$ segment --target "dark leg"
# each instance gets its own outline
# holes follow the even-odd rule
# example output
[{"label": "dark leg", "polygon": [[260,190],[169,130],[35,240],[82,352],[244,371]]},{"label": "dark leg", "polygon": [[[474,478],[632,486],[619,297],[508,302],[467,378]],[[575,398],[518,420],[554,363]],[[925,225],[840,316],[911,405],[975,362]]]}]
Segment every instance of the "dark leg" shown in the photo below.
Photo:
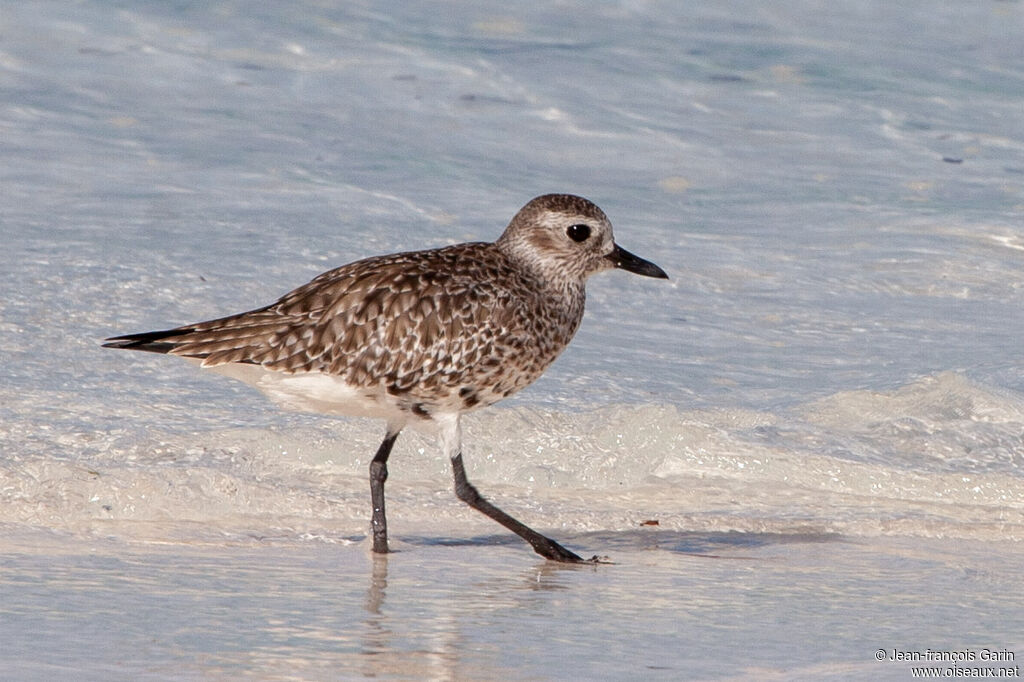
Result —
[{"label": "dark leg", "polygon": [[[585,560],[552,540],[538,533],[507,514],[483,498],[474,486],[468,482],[464,469],[461,452],[451,459],[455,482],[455,491],[458,498],[518,535],[530,544],[537,553],[550,560],[568,563],[579,563]],[[597,557],[588,561],[597,562]]]},{"label": "dark leg", "polygon": [[372,508],[373,552],[383,554],[388,553],[387,528],[385,509],[384,484],[388,477],[387,460],[399,432],[397,431],[393,433],[389,432],[384,439],[370,464],[370,481]]}]

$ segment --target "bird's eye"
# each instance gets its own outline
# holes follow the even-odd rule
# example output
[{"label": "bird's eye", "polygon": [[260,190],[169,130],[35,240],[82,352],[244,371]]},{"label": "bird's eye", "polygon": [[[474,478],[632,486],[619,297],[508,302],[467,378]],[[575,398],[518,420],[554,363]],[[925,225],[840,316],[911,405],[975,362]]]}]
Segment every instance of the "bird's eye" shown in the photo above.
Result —
[{"label": "bird's eye", "polygon": [[567,235],[573,240],[577,242],[582,242],[589,238],[591,234],[591,229],[589,225],[583,224],[575,224],[567,227]]}]

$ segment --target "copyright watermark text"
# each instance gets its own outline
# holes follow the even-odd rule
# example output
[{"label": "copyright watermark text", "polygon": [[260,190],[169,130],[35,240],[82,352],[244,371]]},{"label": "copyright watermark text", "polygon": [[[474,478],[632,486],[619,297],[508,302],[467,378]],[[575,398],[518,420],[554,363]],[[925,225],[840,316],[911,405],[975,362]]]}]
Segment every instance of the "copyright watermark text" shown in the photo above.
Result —
[{"label": "copyright watermark text", "polygon": [[1007,649],[983,648],[972,648],[941,650],[926,649],[918,650],[884,649],[875,650],[874,659],[881,662],[906,662],[927,664],[920,666],[911,666],[912,678],[1020,678],[1020,666],[1015,663],[1016,656],[1015,652]]}]

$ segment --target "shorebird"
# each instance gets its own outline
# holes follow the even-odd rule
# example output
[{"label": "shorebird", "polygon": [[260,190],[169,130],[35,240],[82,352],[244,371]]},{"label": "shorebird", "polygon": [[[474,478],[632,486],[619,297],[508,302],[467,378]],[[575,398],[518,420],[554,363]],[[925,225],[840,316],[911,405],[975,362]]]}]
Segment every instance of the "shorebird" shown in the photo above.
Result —
[{"label": "shorebird", "polygon": [[386,434],[370,464],[373,553],[389,552],[384,492],[388,458],[399,433],[407,425],[436,434],[453,467],[456,497],[523,538],[545,559],[572,563],[588,561],[522,523],[487,501],[467,479],[462,458],[461,415],[508,397],[536,380],[567,346],[583,318],[587,277],[614,267],[648,277],[668,279],[662,268],[619,247],[614,241],[611,224],[601,208],[579,196],[550,193],[530,200],[514,217],[494,243],[476,242],[367,258],[324,273],[270,305],[239,314],[169,329],[107,338],[103,346],[190,357],[204,367],[250,383],[285,407],[331,414],[385,418]]}]

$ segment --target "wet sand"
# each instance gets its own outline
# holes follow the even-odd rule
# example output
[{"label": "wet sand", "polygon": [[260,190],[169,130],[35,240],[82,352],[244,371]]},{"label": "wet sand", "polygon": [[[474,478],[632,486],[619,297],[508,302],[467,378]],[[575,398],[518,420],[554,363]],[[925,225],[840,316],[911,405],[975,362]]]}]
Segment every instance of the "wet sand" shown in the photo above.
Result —
[{"label": "wet sand", "polygon": [[570,545],[605,548],[614,565],[564,566],[541,561],[516,541],[499,534],[458,541],[437,536],[399,537],[394,554],[373,558],[366,544],[259,540],[201,545],[127,543],[116,539],[81,540],[50,534],[10,534],[0,539],[0,666],[6,679],[34,680],[351,679],[728,679],[909,679],[911,663],[889,659],[903,651],[1024,651],[1024,552],[1018,544],[888,538],[868,539],[825,534],[685,533],[646,529],[565,538]]}]

